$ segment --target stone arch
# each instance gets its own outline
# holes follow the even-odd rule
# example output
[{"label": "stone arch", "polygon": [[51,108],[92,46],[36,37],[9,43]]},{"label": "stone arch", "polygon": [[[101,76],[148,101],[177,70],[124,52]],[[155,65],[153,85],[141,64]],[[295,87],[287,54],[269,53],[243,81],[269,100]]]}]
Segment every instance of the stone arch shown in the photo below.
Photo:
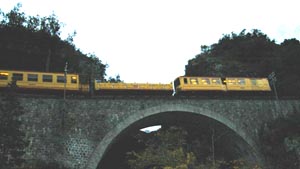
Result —
[{"label": "stone arch", "polygon": [[86,169],[96,169],[98,165],[110,144],[121,132],[127,128],[132,124],[149,116],[165,112],[186,112],[193,113],[201,115],[206,116],[215,120],[218,121],[234,131],[236,133],[248,144],[252,147],[254,153],[258,158],[256,159],[261,159],[258,154],[258,150],[256,145],[254,141],[249,137],[246,132],[229,120],[226,117],[207,109],[200,107],[188,105],[170,104],[166,104],[157,106],[137,111],[138,112],[130,113],[133,114],[122,121],[108,133],[105,136],[97,146],[90,158],[87,164]]}]

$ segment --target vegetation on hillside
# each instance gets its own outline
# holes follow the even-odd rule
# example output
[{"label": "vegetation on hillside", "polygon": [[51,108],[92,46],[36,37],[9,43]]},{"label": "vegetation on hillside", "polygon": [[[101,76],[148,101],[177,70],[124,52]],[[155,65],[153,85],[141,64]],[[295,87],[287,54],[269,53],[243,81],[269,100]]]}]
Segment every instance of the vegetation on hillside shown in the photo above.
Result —
[{"label": "vegetation on hillside", "polygon": [[292,169],[299,169],[300,165],[300,114],[296,112],[294,114],[288,117],[283,118],[279,118],[276,120],[269,123],[261,129],[261,134],[260,138],[262,143],[262,150],[266,157],[269,162],[273,163],[273,166],[270,168],[277,169],[287,168]]},{"label": "vegetation on hillside", "polygon": [[20,11],[21,4],[17,4],[10,12],[5,13],[0,10],[0,56],[1,60],[0,65],[0,69],[21,70],[56,72],[63,72],[67,62],[68,64],[68,72],[80,74],[82,78],[81,81],[85,83],[91,78],[95,78],[105,80],[105,73],[107,65],[102,63],[100,59],[94,54],[85,54],[75,47],[73,43],[73,39],[76,34],[76,32],[69,34],[68,38],[64,40],[60,39],[61,29],[63,24],[60,22],[55,14],[46,17],[36,16],[26,16],[25,13]]},{"label": "vegetation on hillside", "polygon": [[[277,80],[275,84],[280,98],[281,97],[291,96],[299,98],[300,94],[300,44],[299,40],[295,39],[284,40],[281,44],[276,44],[274,40],[270,40],[265,34],[258,30],[246,33],[243,29],[239,34],[231,33],[231,35],[225,35],[220,39],[218,43],[207,46],[201,46],[201,53],[194,58],[188,61],[186,68],[186,75],[191,76],[215,76],[228,77],[232,76],[249,77],[267,77],[271,72],[275,72]],[[300,167],[300,151],[299,130],[300,126],[299,112],[295,112],[294,116],[279,119],[269,123],[266,127],[262,127],[261,138],[263,150],[269,162],[274,164],[271,168],[288,168],[295,169]]]},{"label": "vegetation on hillside", "polygon": [[[144,149],[137,151],[132,151],[127,153],[128,163],[130,169],[222,169],[261,169],[258,165],[249,163],[248,161],[237,159],[238,160],[227,161],[219,159],[215,159],[212,155],[211,142],[205,142],[205,140],[199,138],[195,138],[191,139],[188,132],[184,128],[172,126],[168,128],[157,132],[156,132],[150,136],[146,137],[145,136],[137,135],[138,142],[144,145]],[[210,155],[202,156],[208,148]]]},{"label": "vegetation on hillside", "polygon": [[[26,16],[21,10],[21,4],[17,4],[12,10],[7,13],[0,11],[0,69],[52,72],[63,72],[67,62],[68,73],[77,73],[81,75],[81,82],[86,83],[92,78],[106,80],[104,77],[107,65],[102,63],[100,59],[95,54],[85,54],[75,47],[73,42],[76,32],[69,35],[67,39],[62,40],[60,36],[62,25],[55,14],[46,17],[36,16]],[[28,145],[28,140],[26,140],[26,134],[22,128],[22,115],[25,113],[23,109],[14,93],[15,84],[11,84],[11,86],[6,89],[1,90],[0,95],[0,168],[13,169],[45,169],[52,168],[63,169],[67,168],[54,162],[44,161],[37,159],[26,160],[26,148]],[[115,78],[111,77],[107,80],[121,81],[119,75]]]},{"label": "vegetation on hillside", "polygon": [[276,86],[278,90],[279,96],[300,96],[300,78],[299,74],[300,70],[300,44],[299,40],[293,39],[285,40],[280,44],[276,44],[274,40],[270,40],[267,35],[258,30],[253,30],[247,33],[245,29],[238,34],[233,33],[225,35],[216,43],[209,46],[205,45],[201,46],[201,53],[197,55],[193,59],[189,60],[185,70],[187,76],[215,76],[228,77],[232,76],[249,77],[267,77],[271,72],[275,72],[277,79]]}]

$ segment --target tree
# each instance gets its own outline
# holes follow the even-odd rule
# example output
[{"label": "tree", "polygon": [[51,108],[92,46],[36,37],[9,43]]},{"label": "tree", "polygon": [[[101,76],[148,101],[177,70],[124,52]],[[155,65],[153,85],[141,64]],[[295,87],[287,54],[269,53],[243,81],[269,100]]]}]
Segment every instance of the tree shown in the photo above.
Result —
[{"label": "tree", "polygon": [[298,74],[299,71],[300,73],[300,44],[299,40],[293,39],[289,39],[291,40],[284,40],[284,41],[280,46],[278,50],[278,55],[280,55],[280,59],[278,60],[276,74],[277,74],[279,94],[282,95],[300,95],[300,78]]},{"label": "tree", "polygon": [[[131,151],[127,153],[127,162],[130,168],[131,169],[262,169],[257,165],[253,164],[245,160],[241,159],[229,161],[219,160],[221,159],[215,159],[211,154],[204,157],[200,155],[199,151],[204,151],[212,146],[211,143],[206,143],[201,139],[188,135],[187,129],[179,127],[172,126],[166,129],[162,129],[152,134],[146,134],[136,135],[137,142],[144,144],[144,148],[137,150]],[[214,140],[215,141],[222,136],[218,135]],[[213,130],[213,137],[215,134]],[[194,144],[203,144],[201,145],[196,145]],[[189,134],[194,135],[190,133]]]},{"label": "tree", "polygon": [[25,133],[21,129],[21,117],[24,113],[24,111],[16,97],[10,90],[8,93],[2,93],[0,99],[1,99],[0,106],[0,168],[10,169],[14,169],[18,167],[23,165],[24,161],[23,156],[25,152],[25,147],[29,144],[25,139]]},{"label": "tree", "polygon": [[280,44],[276,44],[274,40],[270,40],[265,34],[258,30],[255,29],[247,33],[243,29],[239,34],[233,33],[224,35],[218,42],[209,46],[203,45],[201,47],[201,53],[195,56],[195,58],[189,60],[187,65],[185,67],[185,75],[190,76],[211,76],[228,77],[232,76],[241,77],[267,77],[272,72],[276,72],[278,81],[278,94],[284,96],[295,96],[299,97],[300,92],[300,77],[297,72],[299,72],[300,57],[300,42],[295,39],[286,40]]},{"label": "tree", "polygon": [[9,26],[14,28],[17,27],[22,27],[26,20],[25,14],[22,12],[20,12],[20,9],[22,6],[19,2],[10,12],[6,14],[7,20],[8,21],[7,25],[9,25]]},{"label": "tree", "polygon": [[118,82],[122,82],[121,78],[120,80],[120,75],[116,75],[116,77],[109,77],[108,81],[111,82],[117,83]]},{"label": "tree", "polygon": [[193,75],[226,76],[264,76],[268,73],[271,72],[270,61],[276,59],[274,53],[275,48],[276,44],[272,41],[264,34],[258,30],[254,30],[250,33],[245,34],[245,29],[239,34],[231,33],[231,35],[227,34],[222,37],[219,42],[210,46],[202,45],[201,48],[202,53],[198,54],[194,59],[191,59],[186,67],[186,75]]},{"label": "tree", "polygon": [[57,16],[54,14],[44,17],[38,16],[27,16],[20,10],[22,5],[18,3],[11,11],[5,14],[0,9],[0,56],[1,60],[0,65],[0,69],[26,70],[33,71],[63,72],[64,70],[65,63],[68,62],[68,73],[77,73],[87,77],[82,81],[86,83],[93,74],[96,78],[104,80],[105,73],[107,65],[102,63],[100,59],[94,54],[85,54],[75,47],[73,43],[73,39],[76,35],[76,31],[69,35],[65,41],[60,38],[61,29],[64,25],[59,21]]},{"label": "tree", "polygon": [[79,71],[81,75],[80,77],[81,79],[79,80],[83,83],[87,83],[91,80],[97,79],[98,80],[104,81],[105,71],[107,67],[107,65],[102,63],[102,62],[96,55],[92,54],[88,54],[88,57],[81,60],[79,66]]},{"label": "tree", "polygon": [[137,152],[133,151],[128,153],[128,162],[129,166],[133,169],[170,169],[180,168],[186,169],[190,166],[195,165],[196,159],[195,155],[191,152],[186,152],[186,140],[187,132],[180,128],[172,127],[167,130],[160,132],[156,132],[152,138],[144,142],[146,147],[143,151]]},{"label": "tree", "polygon": [[296,113],[292,115],[284,118],[279,118],[273,121],[268,123],[261,131],[261,137],[260,135],[262,146],[262,150],[271,164],[274,169],[288,168],[291,169],[298,169],[300,166],[300,122],[300,115]]}]

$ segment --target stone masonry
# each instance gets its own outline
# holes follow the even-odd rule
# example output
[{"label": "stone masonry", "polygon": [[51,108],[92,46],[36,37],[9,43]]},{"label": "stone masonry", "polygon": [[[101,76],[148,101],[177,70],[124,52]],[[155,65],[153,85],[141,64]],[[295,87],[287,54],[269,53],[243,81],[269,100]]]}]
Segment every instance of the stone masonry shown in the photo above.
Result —
[{"label": "stone masonry", "polygon": [[26,113],[22,118],[27,137],[30,141],[26,156],[27,160],[34,159],[38,159],[44,161],[54,161],[65,166],[76,169],[96,169],[107,148],[110,144],[118,135],[132,124],[151,115],[167,112],[184,112],[193,113],[206,116],[219,122],[231,129],[253,148],[253,152],[261,159],[258,134],[260,129],[267,123],[279,117],[283,117],[295,113],[300,113],[300,100],[273,100],[269,99],[251,100],[244,99],[240,100],[236,99],[208,99],[181,97],[127,97],[122,97],[79,98],[68,98],[65,102],[62,98],[28,97],[20,98],[20,102],[24,108]]}]

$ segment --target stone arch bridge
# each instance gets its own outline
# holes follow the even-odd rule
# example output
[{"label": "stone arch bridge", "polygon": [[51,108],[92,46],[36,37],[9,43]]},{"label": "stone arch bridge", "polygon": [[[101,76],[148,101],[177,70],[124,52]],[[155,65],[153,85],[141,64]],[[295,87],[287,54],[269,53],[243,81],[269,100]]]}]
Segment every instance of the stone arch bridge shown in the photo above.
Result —
[{"label": "stone arch bridge", "polygon": [[36,159],[47,162],[52,161],[74,169],[97,169],[95,168],[106,169],[99,164],[111,145],[120,134],[135,124],[139,127],[145,127],[148,123],[137,123],[143,119],[164,113],[168,113],[172,116],[172,112],[181,112],[204,116],[220,123],[227,127],[237,134],[250,148],[256,159],[261,162],[263,158],[260,152],[259,133],[260,129],[268,122],[280,117],[289,115],[295,113],[300,113],[300,100],[283,100],[261,99],[212,99],[180,97],[147,97],[137,96],[135,97],[112,97],[90,98],[68,98],[65,102],[62,98],[28,97],[20,97],[20,103],[24,108],[26,113],[22,118],[24,128],[26,135],[30,142],[27,152],[26,158],[36,160]]}]

